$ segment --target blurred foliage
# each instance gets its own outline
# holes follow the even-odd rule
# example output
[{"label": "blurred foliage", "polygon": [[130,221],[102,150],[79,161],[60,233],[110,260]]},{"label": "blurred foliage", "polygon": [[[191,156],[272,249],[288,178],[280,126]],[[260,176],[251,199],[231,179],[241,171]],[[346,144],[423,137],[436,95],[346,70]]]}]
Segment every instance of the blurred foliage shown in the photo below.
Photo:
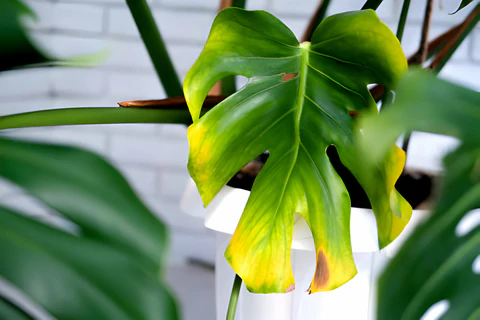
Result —
[{"label": "blurred foliage", "polygon": [[[54,228],[27,216],[29,212],[16,212],[7,208],[0,207],[0,272],[4,279],[22,291],[57,319],[168,319],[174,320],[178,318],[175,302],[163,282],[161,276],[167,242],[167,230],[163,223],[146,208],[120,173],[99,156],[76,148],[0,138],[0,176],[19,186],[56,214],[60,213],[69,229]],[[55,61],[36,47],[29,36],[23,20],[34,18],[34,14],[22,2],[15,0],[2,0],[0,4],[0,72],[27,66],[36,66]],[[5,297],[0,300],[0,318],[5,319],[31,319],[27,312]],[[95,61],[89,56],[67,61],[75,63]],[[122,115],[130,115],[139,113],[125,111]]]},{"label": "blurred foliage", "polygon": [[22,2],[18,0],[1,0],[0,5],[0,71],[3,71],[25,66],[40,64],[53,61],[53,59],[39,49],[34,43],[30,37],[25,26],[26,22],[32,22],[36,20],[35,14]]},{"label": "blurred foliage", "polygon": [[434,304],[442,300],[449,300],[449,308],[441,319],[476,319],[480,302],[480,275],[473,273],[473,262],[480,254],[480,226],[476,226],[466,234],[458,234],[457,226],[469,211],[480,208],[480,93],[437,79],[432,73],[418,70],[405,76],[398,86],[396,102],[378,117],[364,118],[362,127],[364,128],[363,155],[376,162],[388,151],[388,145],[404,132],[413,130],[444,134],[459,138],[461,146],[445,158],[446,173],[438,202],[430,218],[417,228],[388,266],[379,280],[378,302],[378,320],[419,319]]}]

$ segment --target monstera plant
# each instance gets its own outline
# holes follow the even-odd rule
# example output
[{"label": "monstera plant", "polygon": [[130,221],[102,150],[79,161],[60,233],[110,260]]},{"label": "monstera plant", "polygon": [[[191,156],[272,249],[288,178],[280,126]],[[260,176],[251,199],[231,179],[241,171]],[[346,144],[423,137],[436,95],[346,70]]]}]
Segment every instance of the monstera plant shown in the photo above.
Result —
[{"label": "monstera plant", "polygon": [[[311,42],[299,43],[293,33],[275,17],[265,12],[230,8],[221,12],[215,20],[205,47],[197,61],[187,75],[184,85],[185,96],[194,122],[188,131],[190,146],[189,171],[197,185],[206,206],[232,176],[253,158],[268,150],[271,155],[255,182],[248,202],[225,255],[234,270],[243,279],[249,291],[261,293],[287,292],[293,289],[294,282],[290,259],[294,214],[299,213],[307,222],[312,232],[316,248],[317,266],[309,291],[314,292],[331,290],[345,283],[356,274],[350,239],[350,198],[344,185],[330,163],[326,150],[331,144],[336,147],[342,161],[361,183],[369,198],[377,220],[380,246],[384,247],[396,238],[408,222],[411,215],[411,207],[395,189],[394,184],[402,171],[405,160],[404,152],[391,144],[391,150],[372,175],[364,175],[362,161],[355,152],[353,138],[356,130],[351,113],[377,113],[376,104],[366,85],[376,83],[392,88],[408,66],[399,41],[387,26],[380,21],[373,10],[349,12],[328,17],[316,29]],[[211,87],[219,80],[229,75],[242,75],[250,79],[247,85],[199,118],[203,102]]]},{"label": "monstera plant", "polygon": [[[295,288],[290,259],[294,214],[299,213],[309,225],[315,242],[317,262],[309,293],[331,290],[350,280],[356,273],[350,242],[350,197],[325,150],[335,147],[342,162],[360,183],[367,194],[377,220],[379,245],[384,248],[401,233],[411,216],[411,207],[394,188],[405,162],[405,153],[394,145],[395,136],[406,130],[424,130],[457,135],[468,128],[449,124],[450,118],[468,122],[470,129],[477,123],[476,111],[464,103],[469,112],[458,117],[458,108],[443,109],[445,116],[430,126],[428,120],[432,104],[422,109],[404,99],[400,106],[387,111],[379,124],[357,121],[356,116],[378,118],[376,101],[380,98],[367,89],[369,84],[377,84],[393,90],[408,67],[399,42],[406,20],[410,1],[404,0],[397,37],[377,17],[374,11],[382,0],[367,0],[361,11],[343,13],[323,19],[330,1],[324,0],[319,7],[306,41],[300,43],[284,24],[267,12],[226,9],[217,16],[205,48],[185,79],[184,96],[165,100],[122,104],[134,108],[77,108],[48,110],[0,117],[0,129],[79,124],[137,123],[178,123],[191,126],[187,132],[190,145],[189,169],[206,206],[240,167],[267,150],[270,155],[254,184],[248,203],[226,253],[227,259],[250,291],[261,293],[287,292]],[[176,319],[177,313],[172,299],[159,277],[166,229],[138,199],[118,172],[99,157],[79,149],[18,141],[2,138],[0,142],[0,175],[22,187],[46,205],[74,223],[74,230],[64,231],[52,228],[5,208],[0,208],[0,252],[11,259],[0,262],[0,273],[58,319]],[[451,265],[461,261],[461,270],[470,260],[479,234],[457,241],[448,232],[464,211],[477,205],[468,197],[464,202],[457,191],[461,203],[448,211],[450,196],[433,216],[442,218],[415,235],[384,276],[380,314],[386,319],[397,292],[405,291],[394,311],[400,315],[404,309],[415,318],[428,303],[445,296],[437,295],[427,301],[410,302],[416,289],[429,293],[453,287],[442,276],[451,279],[456,271]],[[60,62],[36,49],[20,19],[33,13],[18,0],[0,1],[0,72],[30,65]],[[169,97],[181,95],[182,89],[146,0],[126,0],[157,72]],[[425,46],[424,53],[443,66],[478,20],[478,4],[467,20]],[[448,167],[460,169],[461,179],[448,179],[448,185],[459,184],[470,198],[477,194],[478,184],[465,176],[475,176],[475,159],[460,157]],[[206,97],[210,89],[220,79],[232,79],[235,74],[250,78],[247,85],[225,99]],[[0,299],[0,316],[11,319],[29,318],[21,309],[4,299]],[[413,279],[409,278],[422,254],[430,249],[440,256]],[[444,265],[440,261],[446,254],[433,246],[446,239],[454,262]],[[439,93],[473,97],[472,93],[442,87]],[[466,144],[459,154],[466,155],[475,144]],[[461,281],[475,285],[476,278],[467,275]],[[432,234],[418,247],[423,232]],[[230,1],[230,5],[244,6],[246,1]],[[458,289],[446,298],[461,297]],[[401,268],[410,251],[413,258]],[[463,0],[458,10],[473,2]],[[470,312],[473,304],[469,302],[464,314]],[[222,101],[212,109],[212,102]],[[402,286],[408,280],[413,286]],[[478,130],[472,137],[478,140]]]}]

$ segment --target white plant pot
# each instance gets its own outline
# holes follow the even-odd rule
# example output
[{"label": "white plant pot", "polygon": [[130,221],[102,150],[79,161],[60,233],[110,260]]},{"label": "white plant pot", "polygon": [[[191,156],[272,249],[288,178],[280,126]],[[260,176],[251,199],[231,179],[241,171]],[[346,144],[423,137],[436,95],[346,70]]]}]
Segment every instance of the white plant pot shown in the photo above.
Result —
[{"label": "white plant pot", "polygon": [[[296,219],[292,245],[292,265],[297,289],[287,294],[251,294],[242,285],[237,311],[236,320],[277,320],[324,319],[331,320],[344,319],[367,320],[375,319],[376,281],[385,263],[398,249],[415,227],[428,216],[428,211],[414,210],[411,221],[399,238],[383,250],[379,250],[376,224],[372,209],[351,208],[351,241],[358,273],[350,282],[332,291],[309,295],[306,291],[314,274],[315,258],[313,239],[310,230],[303,219]],[[249,195],[248,191],[225,186],[205,210],[202,205],[195,184],[191,181],[183,197],[181,207],[185,213],[205,219],[205,227],[217,231],[217,239],[215,269],[216,277],[216,310],[217,320],[225,319],[232,286],[235,274],[224,257],[224,253],[243,211]]]}]

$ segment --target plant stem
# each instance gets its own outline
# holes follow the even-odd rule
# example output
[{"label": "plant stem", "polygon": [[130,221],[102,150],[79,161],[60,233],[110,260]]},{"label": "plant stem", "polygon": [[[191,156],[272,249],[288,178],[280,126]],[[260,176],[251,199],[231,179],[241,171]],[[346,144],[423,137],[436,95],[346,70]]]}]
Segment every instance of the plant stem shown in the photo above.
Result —
[{"label": "plant stem", "polygon": [[363,7],[362,6],[361,10],[370,9],[376,10],[382,2],[384,0],[367,0]]},{"label": "plant stem", "polygon": [[[227,96],[232,94],[236,92],[236,80],[235,75],[231,75],[226,77],[221,81],[221,94]],[[231,7],[235,7],[244,9],[246,4],[246,0],[232,0],[231,3]]]},{"label": "plant stem", "polygon": [[427,56],[428,37],[430,28],[432,14],[433,6],[433,0],[427,0],[423,23],[422,27],[422,31],[420,45],[419,49],[420,61],[420,67],[421,65],[422,67],[426,60]]},{"label": "plant stem", "polygon": [[242,282],[242,280],[236,273],[235,278],[233,285],[227,312],[226,320],[234,320],[235,318],[236,311],[238,300],[239,295]]},{"label": "plant stem", "polygon": [[321,0],[321,1],[315,13],[312,17],[306,30],[302,38],[302,42],[307,41],[311,41],[312,36],[314,32],[318,26],[324,18],[326,14],[326,12],[331,1],[332,0]]},{"label": "plant stem", "polygon": [[402,40],[405,26],[411,0],[404,0],[402,8],[398,25],[396,35],[397,39],[398,39],[400,43]]},{"label": "plant stem", "polygon": [[182,86],[166,48],[149,6],[145,0],[125,0],[128,6],[134,19],[140,34],[146,47],[157,74],[168,97],[179,96],[183,96]]},{"label": "plant stem", "polygon": [[45,110],[11,115],[0,117],[0,130],[6,129],[30,127],[72,125],[99,124],[134,123],[166,123],[183,124],[187,125],[191,124],[191,117],[188,110],[184,109],[174,110],[166,110],[133,108],[68,108],[62,109]]},{"label": "plant stem", "polygon": [[[404,29],[408,13],[411,0],[404,0],[398,25],[397,30],[396,36],[400,43],[401,43],[404,31]],[[393,96],[390,91],[389,88],[385,87],[383,96],[381,100],[382,100],[382,110],[384,110],[386,106],[387,106],[393,102]]]},{"label": "plant stem", "polygon": [[409,146],[410,141],[412,132],[406,132],[403,139],[402,145],[402,149],[407,153]]},{"label": "plant stem", "polygon": [[[433,0],[427,0],[423,23],[422,28],[422,32],[419,50],[419,65],[423,67],[427,58],[428,52],[428,36],[431,22],[433,7]],[[405,152],[408,158],[408,149],[412,132],[406,132],[402,144],[402,148]]]},{"label": "plant stem", "polygon": [[471,21],[466,24],[460,31],[460,33],[457,38],[454,42],[452,46],[449,48],[447,53],[438,61],[435,59],[430,66],[434,71],[437,75],[440,72],[455,52],[465,39],[471,32],[479,21],[480,19],[480,4],[477,5],[472,12],[472,14],[468,17],[472,16]]}]

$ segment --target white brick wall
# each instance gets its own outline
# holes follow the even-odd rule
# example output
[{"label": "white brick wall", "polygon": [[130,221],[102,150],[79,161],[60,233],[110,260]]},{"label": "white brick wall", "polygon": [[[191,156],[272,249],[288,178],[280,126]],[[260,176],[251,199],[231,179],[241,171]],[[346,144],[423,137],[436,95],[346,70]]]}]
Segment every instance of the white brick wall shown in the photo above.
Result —
[{"label": "white brick wall", "polygon": [[[107,47],[112,53],[105,61],[93,69],[36,69],[3,73],[0,77],[0,115],[50,108],[74,106],[114,106],[118,100],[164,98],[165,94],[159,83],[124,0],[27,0],[41,20],[36,24],[30,23],[37,41],[57,56],[64,57],[98,51]],[[188,148],[185,127],[178,125],[122,125],[24,129],[2,133],[19,137],[73,144],[98,152],[113,161],[124,174],[148,205],[173,228],[173,252],[178,252],[173,260],[182,260],[186,254],[207,259],[213,257],[213,235],[202,228],[202,222],[182,215],[178,207],[180,198],[188,176],[186,165]],[[152,8],[180,76],[184,76],[202,49],[219,4],[219,0],[151,0]],[[442,72],[442,76],[480,91],[480,27],[473,34],[456,53],[451,64]],[[310,15],[318,4],[318,0],[247,0],[248,9],[266,9],[275,14],[291,28],[297,36],[301,37]],[[430,160],[434,169],[439,169],[438,150],[452,145],[451,140],[439,139],[433,135],[416,135],[408,164],[420,169]],[[447,13],[454,11],[457,1],[436,1],[433,18],[431,37],[436,36],[463,19],[470,8],[453,16]],[[411,13],[403,42],[406,54],[414,52],[418,45],[425,0],[414,0],[412,4]],[[35,202],[19,191],[7,186],[0,181],[0,200],[22,207],[34,214],[43,212]],[[378,11],[382,19],[395,31],[401,5],[399,0],[384,1]],[[333,0],[329,13],[359,9],[365,0]],[[199,243],[204,244],[204,250],[195,249]],[[432,158],[434,150],[438,154]]]}]

